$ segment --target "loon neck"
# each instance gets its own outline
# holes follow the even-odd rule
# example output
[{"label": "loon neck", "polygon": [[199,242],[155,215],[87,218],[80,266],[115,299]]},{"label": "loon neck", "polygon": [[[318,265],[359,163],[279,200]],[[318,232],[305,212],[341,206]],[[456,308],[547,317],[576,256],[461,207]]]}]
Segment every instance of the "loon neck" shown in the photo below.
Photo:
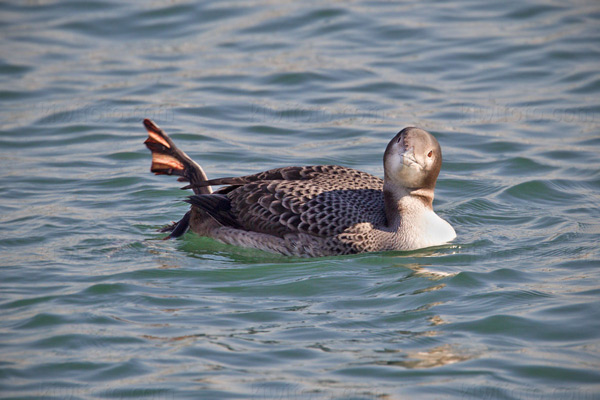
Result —
[{"label": "loon neck", "polygon": [[425,212],[433,212],[432,206],[434,195],[433,190],[424,188],[415,189],[400,187],[390,187],[391,185],[385,184],[383,189],[385,209],[388,229],[398,230],[401,224],[405,224],[409,220],[419,218]]}]

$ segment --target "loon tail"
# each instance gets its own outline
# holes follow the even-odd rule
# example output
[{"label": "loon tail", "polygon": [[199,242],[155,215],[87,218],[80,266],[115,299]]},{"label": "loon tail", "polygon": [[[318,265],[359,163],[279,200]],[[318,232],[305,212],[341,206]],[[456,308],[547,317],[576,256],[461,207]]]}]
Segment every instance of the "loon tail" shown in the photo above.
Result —
[{"label": "loon tail", "polygon": [[[152,153],[152,157],[151,172],[160,175],[179,175],[178,181],[191,183],[184,188],[192,188],[196,195],[211,194],[212,190],[211,186],[204,184],[208,179],[202,168],[174,144],[171,138],[150,119],[144,119],[143,123],[146,128],[148,133],[148,137],[144,143]],[[181,220],[165,227],[159,230],[162,232],[171,232],[165,239],[175,238],[182,235],[189,229],[191,212],[192,211],[188,211]]]}]

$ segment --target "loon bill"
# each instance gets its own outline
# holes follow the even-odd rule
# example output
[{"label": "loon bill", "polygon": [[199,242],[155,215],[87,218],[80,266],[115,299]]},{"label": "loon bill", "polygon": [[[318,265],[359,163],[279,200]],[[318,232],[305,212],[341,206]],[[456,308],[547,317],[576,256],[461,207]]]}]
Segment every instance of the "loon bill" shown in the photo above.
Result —
[{"label": "loon bill", "polygon": [[[415,127],[404,128],[388,144],[383,157],[384,179],[353,169],[335,165],[293,166],[273,169],[248,176],[208,179],[202,168],[175,145],[171,138],[149,119],[144,119],[144,124],[149,134],[145,144],[152,153],[151,171],[156,174],[177,175],[179,181],[190,183],[182,189],[192,189],[194,194],[186,200],[192,206],[180,221],[162,229],[171,234],[166,238],[179,237],[189,230],[199,235],[213,238],[224,243],[293,256],[313,257],[395,250],[411,250],[445,244],[457,236],[452,226],[433,211],[434,188],[442,165],[441,146],[430,133]],[[213,192],[212,186],[221,186]]]}]

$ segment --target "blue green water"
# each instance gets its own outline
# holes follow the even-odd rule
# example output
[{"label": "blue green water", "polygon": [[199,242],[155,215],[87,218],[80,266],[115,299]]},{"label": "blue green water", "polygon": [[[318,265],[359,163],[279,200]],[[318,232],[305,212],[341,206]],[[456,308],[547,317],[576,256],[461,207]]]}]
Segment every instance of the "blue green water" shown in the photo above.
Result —
[{"label": "blue green water", "polygon": [[[407,2],[355,0],[350,2],[228,1],[202,2],[158,0],[150,2],[13,0],[0,2],[0,394],[2,398],[37,399],[591,399],[600,398],[600,5],[597,1]],[[445,153],[434,206],[457,230],[458,238],[452,245],[426,250],[298,260],[227,246],[189,234],[178,240],[164,241],[157,229],[185,214],[185,194],[171,177],[150,175],[142,118],[152,118],[213,177],[240,175],[286,165],[341,164],[382,176],[382,151],[400,128],[414,124],[435,134]]]}]

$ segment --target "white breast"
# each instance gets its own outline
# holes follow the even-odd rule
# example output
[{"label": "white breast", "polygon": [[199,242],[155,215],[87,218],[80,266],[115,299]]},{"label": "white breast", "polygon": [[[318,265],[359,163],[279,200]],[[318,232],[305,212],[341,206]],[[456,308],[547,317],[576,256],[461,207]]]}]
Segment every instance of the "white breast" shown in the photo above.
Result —
[{"label": "white breast", "polygon": [[402,237],[404,243],[411,249],[416,249],[441,245],[449,242],[456,238],[456,233],[450,224],[438,216],[433,210],[427,209],[422,209],[417,214],[407,215],[403,216],[402,227],[399,233]]},{"label": "white breast", "polygon": [[452,226],[446,221],[441,218],[433,211],[429,210],[423,217],[423,223],[425,226],[425,235],[424,239],[432,243],[431,245],[440,245],[451,241],[456,238],[456,233]]}]

